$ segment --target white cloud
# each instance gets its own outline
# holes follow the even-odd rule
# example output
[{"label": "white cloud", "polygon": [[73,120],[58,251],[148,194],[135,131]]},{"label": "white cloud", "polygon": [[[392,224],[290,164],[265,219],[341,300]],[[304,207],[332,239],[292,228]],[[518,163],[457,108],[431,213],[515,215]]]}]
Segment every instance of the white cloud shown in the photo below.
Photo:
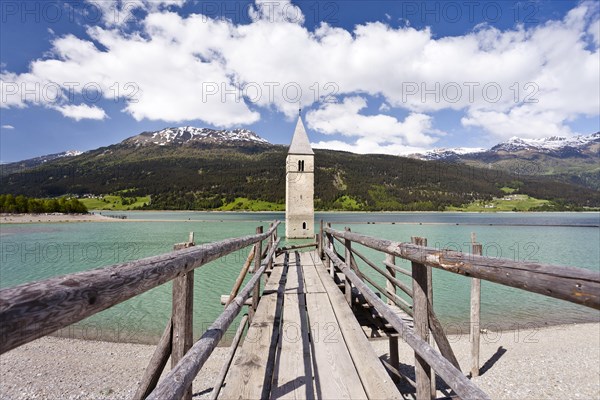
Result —
[{"label": "white cloud", "polygon": [[343,141],[337,140],[313,142],[311,144],[313,148],[322,149],[330,149],[340,151],[344,151],[361,154],[380,154],[405,155],[424,152],[428,150],[428,148],[421,147],[407,146],[400,144],[382,144],[377,142],[377,141],[365,138],[361,138],[352,143],[348,143]]},{"label": "white cloud", "polygon": [[[397,28],[378,22],[357,25],[350,31],[323,23],[313,33],[305,28],[300,10],[287,0],[272,9],[272,2],[261,0],[250,10],[251,23],[236,25],[225,19],[216,19],[201,15],[179,16],[169,4],[182,5],[183,0],[173,2],[137,0],[131,4],[146,12],[145,18],[125,33],[118,24],[107,22],[102,26],[87,29],[88,39],[70,35],[53,38],[53,56],[33,61],[27,74],[2,73],[2,107],[25,107],[31,104],[48,105],[48,99],[27,99],[20,85],[14,94],[12,83],[61,83],[62,92],[53,105],[63,107],[70,102],[64,82],[77,82],[76,94],[80,95],[84,84],[98,84],[105,98],[119,97],[125,101],[124,110],[138,120],[151,119],[178,122],[198,119],[214,125],[226,127],[253,123],[261,117],[255,106],[278,110],[291,119],[297,114],[298,104],[305,108],[333,94],[340,98],[375,97],[384,101],[380,112],[385,113],[388,106],[409,111],[411,120],[399,121],[385,115],[361,115],[356,111],[348,117],[364,129],[381,128],[378,144],[389,138],[403,137],[393,145],[426,146],[436,134],[423,126],[431,120],[427,113],[450,109],[464,114],[463,125],[483,130],[497,139],[518,134],[529,137],[543,137],[551,131],[569,135],[568,122],[580,116],[597,116],[600,103],[599,7],[593,1],[579,4],[562,19],[527,28],[521,26],[503,31],[485,25],[461,36],[436,38],[429,29]],[[116,2],[97,2],[109,12],[130,3],[120,0]],[[406,133],[411,122],[420,135],[398,135],[401,126]],[[236,87],[246,87],[241,100],[233,94]],[[346,119],[338,119],[339,128],[348,127]],[[326,103],[317,112],[333,112]],[[537,103],[523,101],[531,94]],[[494,98],[499,87],[502,95]]]},{"label": "white cloud", "polygon": [[469,127],[481,127],[485,129],[496,137],[501,138],[508,138],[514,136],[518,136],[522,138],[536,138],[554,136],[571,136],[573,133],[568,126],[564,125],[564,114],[559,111],[547,110],[540,110],[533,107],[528,107],[525,106],[514,108],[507,113],[494,111],[484,111],[474,110],[469,112],[467,116],[460,119],[463,125]]},{"label": "white cloud", "polygon": [[106,114],[104,110],[98,107],[94,106],[89,106],[85,104],[81,104],[77,105],[68,105],[56,107],[54,108],[58,111],[64,116],[79,121],[83,119],[102,120],[106,118]]},{"label": "white cloud", "polygon": [[170,6],[180,7],[184,4],[186,0],[85,0],[90,8],[85,10],[89,13],[99,13],[105,25],[111,27],[118,27],[123,26],[136,20],[135,13],[140,11],[155,12],[168,8]]},{"label": "white cloud", "polygon": [[275,1],[271,0],[255,0],[255,5],[249,8],[249,15],[251,19],[255,21],[280,22],[285,22],[301,24],[305,21],[304,16],[300,8],[292,4],[290,0],[279,0]]},{"label": "white cloud", "polygon": [[15,129],[15,127],[11,125],[2,125],[2,127],[1,125],[2,129],[11,130]]},{"label": "white cloud", "polygon": [[[392,116],[383,114],[369,115],[359,114],[367,105],[367,100],[361,97],[349,97],[344,99],[342,103],[329,103],[316,110],[307,113],[306,120],[310,128],[328,135],[338,134],[355,139],[355,143],[341,148],[351,148],[358,153],[368,153],[372,152],[394,154],[413,152],[417,149],[421,149],[433,143],[438,139],[434,136],[444,134],[432,127],[432,118],[426,114],[410,113],[402,122]],[[339,149],[339,141],[318,142],[315,147]]]}]

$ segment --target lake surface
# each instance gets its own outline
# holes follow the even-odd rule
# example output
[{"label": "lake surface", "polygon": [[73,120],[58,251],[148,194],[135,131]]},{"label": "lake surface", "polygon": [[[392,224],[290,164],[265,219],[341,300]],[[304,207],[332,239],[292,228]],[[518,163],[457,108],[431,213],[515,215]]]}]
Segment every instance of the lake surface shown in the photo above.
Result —
[{"label": "lake surface", "polygon": [[[171,251],[173,244],[187,240],[188,233],[194,230],[197,244],[255,233],[256,225],[266,225],[275,219],[284,220],[284,213],[164,212],[144,211],[140,212],[102,212],[102,214],[126,215],[128,220],[109,223],[76,223],[2,224],[0,231],[1,253],[0,284],[3,288],[28,282],[128,261]],[[316,213],[316,219],[332,222],[334,228],[341,229],[348,225],[354,232],[400,241],[410,241],[411,236],[427,237],[429,246],[469,252],[472,232],[483,246],[484,256],[580,267],[600,271],[600,213]],[[59,334],[66,336],[133,342],[154,342],[162,332],[171,311],[171,284],[165,284],[146,293],[62,330]],[[600,320],[600,312],[588,308],[488,282],[482,282],[482,324],[490,330],[514,329],[551,324]],[[194,327],[196,338],[210,325],[223,309],[220,303],[220,296],[229,292],[249,251],[245,249],[197,269],[195,275],[194,312]],[[433,274],[435,310],[448,330],[468,333],[470,280],[461,276],[434,269]],[[374,262],[382,262],[383,254],[357,245],[358,250]],[[383,284],[384,279],[359,261],[362,271]],[[285,235],[283,222],[279,228],[279,237]],[[397,259],[400,265],[410,268],[409,263]],[[282,245],[303,241],[282,241]]]}]

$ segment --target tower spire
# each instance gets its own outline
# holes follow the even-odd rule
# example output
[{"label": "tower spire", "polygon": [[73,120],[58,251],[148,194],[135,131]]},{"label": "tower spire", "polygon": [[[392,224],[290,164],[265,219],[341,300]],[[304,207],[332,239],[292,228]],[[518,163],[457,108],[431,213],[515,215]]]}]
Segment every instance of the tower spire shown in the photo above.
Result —
[{"label": "tower spire", "polygon": [[298,154],[313,155],[314,153],[310,145],[310,142],[303,124],[301,116],[299,115],[292,140],[287,154]]}]

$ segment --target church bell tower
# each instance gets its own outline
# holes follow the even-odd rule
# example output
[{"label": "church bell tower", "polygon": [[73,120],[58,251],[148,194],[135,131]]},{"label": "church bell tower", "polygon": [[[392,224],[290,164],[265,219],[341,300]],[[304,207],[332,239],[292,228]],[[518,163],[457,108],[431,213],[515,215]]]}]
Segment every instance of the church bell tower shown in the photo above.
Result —
[{"label": "church bell tower", "polygon": [[286,237],[291,239],[296,238],[314,238],[314,153],[312,149],[300,115],[299,115],[292,141],[288,151],[286,162]]}]

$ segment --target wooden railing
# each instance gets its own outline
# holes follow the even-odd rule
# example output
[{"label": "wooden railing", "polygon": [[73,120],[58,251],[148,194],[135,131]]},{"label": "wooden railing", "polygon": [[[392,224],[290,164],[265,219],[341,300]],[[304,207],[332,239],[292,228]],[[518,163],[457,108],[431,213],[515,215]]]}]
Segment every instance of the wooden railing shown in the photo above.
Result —
[{"label": "wooden railing", "polygon": [[[415,352],[415,382],[409,382],[416,387],[417,399],[430,399],[435,392],[434,370],[460,398],[489,398],[463,374],[441,325],[433,309],[432,296],[431,267],[472,278],[471,325],[477,325],[471,328],[472,354],[471,376],[476,376],[479,371],[479,296],[481,279],[568,301],[600,310],[600,273],[584,269],[527,262],[518,262],[506,259],[481,257],[481,244],[473,243],[473,252],[467,253],[429,248],[426,239],[414,237],[411,243],[396,242],[354,233],[348,227],[344,231],[332,229],[330,224],[322,226],[318,235],[318,248],[333,277],[337,268],[344,276],[344,291],[349,304],[354,304],[353,293],[359,293],[396,330]],[[353,242],[383,252],[386,258],[381,263],[385,266],[385,270],[354,249]],[[385,304],[371,289],[367,283],[375,288],[392,303],[414,318],[414,328],[409,328],[404,321]],[[355,255],[386,279],[385,288],[360,270]],[[390,337],[390,353],[391,367],[397,369],[397,338]],[[394,264],[395,256],[411,261],[411,272]],[[395,272],[410,276],[412,280],[412,288],[397,279]],[[406,302],[395,293],[397,288],[401,289],[413,303]],[[438,345],[439,353],[430,345],[429,332]],[[335,242],[342,244],[344,255],[336,251]]]},{"label": "wooden railing", "polygon": [[[188,242],[175,245],[175,252],[135,261],[25,284],[0,290],[0,354],[72,324],[172,280],[173,284],[173,308],[172,315],[157,346],[134,398],[175,399],[191,399],[191,383],[208,357],[212,352],[253,291],[250,315],[255,311],[260,291],[260,280],[264,271],[272,266],[272,261],[279,242],[277,235],[278,220],[264,234],[259,226],[257,234],[195,246],[192,234]],[[193,269],[254,244],[252,251],[255,261],[254,276],[238,294],[240,283],[224,311],[192,347]],[[173,369],[163,382],[153,391],[170,356]],[[262,242],[268,239],[264,254],[262,250]]]}]

